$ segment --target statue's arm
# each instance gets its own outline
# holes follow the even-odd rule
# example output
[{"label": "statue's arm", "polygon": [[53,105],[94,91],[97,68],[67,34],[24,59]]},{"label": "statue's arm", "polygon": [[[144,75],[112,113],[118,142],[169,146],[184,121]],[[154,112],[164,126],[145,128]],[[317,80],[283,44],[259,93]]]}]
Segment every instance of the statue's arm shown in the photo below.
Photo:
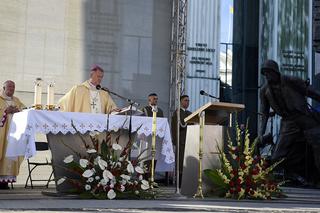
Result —
[{"label": "statue's arm", "polygon": [[269,116],[270,109],[270,105],[266,97],[265,93],[265,89],[262,89],[260,92],[260,96],[261,110],[262,116],[260,130],[259,136],[260,135],[262,136],[265,132],[266,129]]},{"label": "statue's arm", "polygon": [[311,98],[319,102],[320,102],[320,95],[319,91],[316,90],[310,86],[307,87],[306,95]]},{"label": "statue's arm", "polygon": [[320,102],[320,92],[316,90],[311,86],[310,87],[309,82],[307,82],[299,78],[293,77],[287,77],[289,83],[295,87],[298,91],[304,95],[313,99],[319,102]]}]

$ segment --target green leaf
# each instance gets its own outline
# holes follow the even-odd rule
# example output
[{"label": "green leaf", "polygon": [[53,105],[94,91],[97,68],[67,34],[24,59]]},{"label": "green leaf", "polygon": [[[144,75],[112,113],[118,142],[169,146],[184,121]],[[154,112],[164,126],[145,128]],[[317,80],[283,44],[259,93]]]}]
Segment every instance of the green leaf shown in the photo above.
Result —
[{"label": "green leaf", "polygon": [[91,199],[95,197],[89,192],[84,192],[79,195],[81,199]]},{"label": "green leaf", "polygon": [[101,145],[101,154],[103,158],[103,159],[107,159],[107,158],[109,155],[109,148],[107,143],[105,142],[104,141]]},{"label": "green leaf", "polygon": [[228,185],[224,182],[222,178],[219,174],[217,170],[207,169],[205,169],[204,172],[205,176],[209,178],[210,180],[211,181],[216,185],[222,188],[227,188]]}]

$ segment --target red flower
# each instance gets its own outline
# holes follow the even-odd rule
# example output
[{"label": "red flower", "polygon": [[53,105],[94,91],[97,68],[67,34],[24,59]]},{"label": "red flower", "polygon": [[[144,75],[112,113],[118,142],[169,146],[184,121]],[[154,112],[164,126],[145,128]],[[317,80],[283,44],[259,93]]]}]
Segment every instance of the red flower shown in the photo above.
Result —
[{"label": "red flower", "polygon": [[241,190],[241,186],[238,186],[237,188],[237,192],[240,192]]},{"label": "red flower", "polygon": [[246,167],[247,166],[243,163],[241,163],[241,168],[244,170]]},{"label": "red flower", "polygon": [[256,167],[252,170],[252,174],[255,175],[259,174],[259,169],[260,168]]},{"label": "red flower", "polygon": [[232,173],[235,177],[238,173],[238,171],[233,169],[232,172]]},{"label": "red flower", "polygon": [[245,192],[245,193],[249,193],[251,188],[250,187],[246,187]]},{"label": "red flower", "polygon": [[261,157],[259,156],[255,156],[253,162],[254,163],[258,163],[261,159]]},{"label": "red flower", "polygon": [[239,178],[236,180],[237,184],[240,184],[241,183],[241,179]]},{"label": "red flower", "polygon": [[245,183],[246,181],[246,185],[251,185],[251,181],[252,182],[250,178],[246,179]]},{"label": "red flower", "polygon": [[229,184],[230,187],[233,187],[234,186],[234,182],[232,181],[230,181]]},{"label": "red flower", "polygon": [[137,165],[137,161],[135,160],[133,160],[131,161],[133,166],[136,166]]}]

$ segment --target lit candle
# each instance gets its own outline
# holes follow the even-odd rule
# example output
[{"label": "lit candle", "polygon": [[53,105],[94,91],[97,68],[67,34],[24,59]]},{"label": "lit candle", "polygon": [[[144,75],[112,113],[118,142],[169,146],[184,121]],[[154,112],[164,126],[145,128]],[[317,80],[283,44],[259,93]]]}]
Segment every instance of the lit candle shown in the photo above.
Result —
[{"label": "lit candle", "polygon": [[50,83],[47,88],[47,106],[51,106],[54,105],[54,83]]},{"label": "lit candle", "polygon": [[35,89],[34,96],[34,106],[38,106],[41,105],[42,88],[42,80],[41,78],[37,78],[35,82],[35,84],[34,91]]}]

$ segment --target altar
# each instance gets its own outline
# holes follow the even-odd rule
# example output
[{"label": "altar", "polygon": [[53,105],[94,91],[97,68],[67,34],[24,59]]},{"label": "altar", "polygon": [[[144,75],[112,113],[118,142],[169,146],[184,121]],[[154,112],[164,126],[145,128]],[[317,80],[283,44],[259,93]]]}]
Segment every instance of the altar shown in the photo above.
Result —
[{"label": "altar", "polygon": [[[36,133],[46,134],[47,136],[54,135],[71,135],[76,133],[76,129],[80,134],[88,134],[95,131],[100,132],[111,131],[116,132],[125,129],[127,132],[129,128],[129,116],[123,115],[112,115],[70,112],[65,112],[38,110],[29,109],[15,114],[13,116],[8,135],[8,144],[6,156],[11,158],[15,158],[18,156],[23,156],[27,159],[35,155],[36,154],[35,141],[35,137]],[[157,118],[157,128],[156,133],[157,137],[156,150],[156,158],[157,162],[155,170],[159,172],[169,171],[173,171],[175,158],[172,145],[170,129],[167,118]],[[151,146],[152,124],[152,117],[132,116],[131,132],[136,132],[137,136],[136,139],[150,143],[149,147]]]}]

